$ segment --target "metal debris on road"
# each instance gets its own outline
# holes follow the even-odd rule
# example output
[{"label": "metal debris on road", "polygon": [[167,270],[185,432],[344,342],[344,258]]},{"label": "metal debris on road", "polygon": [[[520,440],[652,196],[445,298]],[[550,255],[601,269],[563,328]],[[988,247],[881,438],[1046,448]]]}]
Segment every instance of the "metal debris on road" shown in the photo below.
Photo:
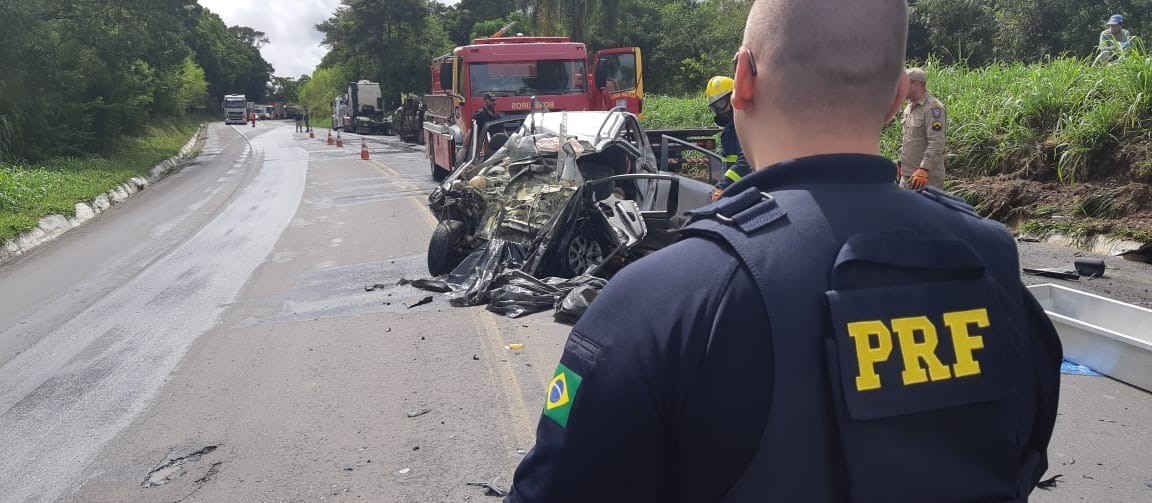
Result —
[{"label": "metal debris on road", "polygon": [[1142,245],[1139,249],[1125,251],[1119,255],[1126,260],[1148,263],[1152,263],[1152,242]]},{"label": "metal debris on road", "polygon": [[417,417],[431,412],[430,408],[425,407],[423,408],[413,409],[406,412],[406,416],[410,418]]},{"label": "metal debris on road", "polygon": [[452,291],[452,289],[448,284],[441,280],[431,279],[420,279],[410,280],[402,277],[397,283],[397,285],[402,286],[410,285],[423,290],[438,293],[448,293]]},{"label": "metal debris on road", "polygon": [[433,300],[433,296],[427,296],[412,303],[405,303],[405,307],[408,309],[412,309],[412,308],[431,303]]},{"label": "metal debris on road", "polygon": [[365,285],[364,289],[366,293],[387,288],[384,284],[377,283],[372,285]]},{"label": "metal debris on road", "polygon": [[489,496],[502,497],[507,496],[508,492],[500,488],[495,484],[496,480],[491,483],[485,482],[469,482],[465,484],[469,486],[480,487],[485,489],[484,496]]},{"label": "metal debris on road", "polygon": [[1027,274],[1064,280],[1077,281],[1080,277],[1075,270],[1070,270],[1059,268],[1023,268],[1023,272]]}]

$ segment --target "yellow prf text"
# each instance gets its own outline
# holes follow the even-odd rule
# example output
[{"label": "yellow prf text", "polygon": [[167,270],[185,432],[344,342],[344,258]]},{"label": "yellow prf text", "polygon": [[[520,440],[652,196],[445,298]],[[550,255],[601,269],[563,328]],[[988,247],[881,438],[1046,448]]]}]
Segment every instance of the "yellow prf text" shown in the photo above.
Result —
[{"label": "yellow prf text", "polygon": [[984,329],[990,326],[987,309],[979,309],[944,313],[943,321],[953,347],[956,361],[950,365],[943,363],[935,353],[939,344],[939,329],[926,315],[893,319],[887,324],[882,320],[861,321],[848,323],[847,329],[854,342],[859,371],[855,379],[857,391],[876,390],[883,388],[880,376],[876,371],[877,365],[888,360],[893,350],[893,338],[899,346],[903,361],[902,383],[906,386],[981,374],[980,362],[974,357],[975,351],[984,347],[983,337],[970,331],[973,325],[977,328]]}]

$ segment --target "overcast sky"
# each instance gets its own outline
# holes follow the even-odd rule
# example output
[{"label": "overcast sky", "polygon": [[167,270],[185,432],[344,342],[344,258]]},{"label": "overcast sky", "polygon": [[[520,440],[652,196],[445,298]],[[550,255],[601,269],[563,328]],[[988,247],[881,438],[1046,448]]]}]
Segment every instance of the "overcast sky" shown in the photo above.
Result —
[{"label": "overcast sky", "polygon": [[[275,69],[275,75],[297,77],[303,74],[311,74],[327,50],[320,46],[322,35],[313,29],[314,25],[328,19],[339,4],[341,0],[199,0],[200,4],[220,16],[228,26],[239,25],[251,27],[266,34],[271,43],[261,48],[262,55]],[[454,4],[459,0],[438,0],[446,4]]]}]

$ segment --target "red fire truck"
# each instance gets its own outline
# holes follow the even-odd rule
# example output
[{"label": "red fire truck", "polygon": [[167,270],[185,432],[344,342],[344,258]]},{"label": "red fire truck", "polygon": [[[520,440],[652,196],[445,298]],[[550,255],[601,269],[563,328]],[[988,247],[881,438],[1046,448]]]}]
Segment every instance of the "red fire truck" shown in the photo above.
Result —
[{"label": "red fire truck", "polygon": [[[424,138],[432,175],[435,180],[440,181],[457,166],[457,160],[463,158],[462,149],[472,144],[472,115],[483,107],[483,97],[490,92],[496,99],[496,111],[504,118],[514,118],[542,108],[553,111],[608,110],[621,106],[638,115],[642,112],[643,89],[641,53],[639,47],[600,50],[590,62],[585,45],[562,37],[516,37],[479,38],[471,45],[454,48],[452,53],[434,59],[431,66],[431,93],[425,96]],[[488,138],[481,138],[475,144],[484,145]]]}]

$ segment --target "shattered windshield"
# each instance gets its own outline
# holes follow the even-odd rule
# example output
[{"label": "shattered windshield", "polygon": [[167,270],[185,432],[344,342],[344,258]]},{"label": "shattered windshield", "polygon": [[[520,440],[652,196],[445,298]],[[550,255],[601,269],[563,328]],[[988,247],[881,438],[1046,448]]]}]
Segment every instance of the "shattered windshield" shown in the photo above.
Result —
[{"label": "shattered windshield", "polygon": [[537,61],[476,63],[469,64],[469,80],[471,96],[480,97],[487,93],[504,96],[519,95],[540,95],[581,94],[585,92],[585,63],[581,60],[541,60]]}]

